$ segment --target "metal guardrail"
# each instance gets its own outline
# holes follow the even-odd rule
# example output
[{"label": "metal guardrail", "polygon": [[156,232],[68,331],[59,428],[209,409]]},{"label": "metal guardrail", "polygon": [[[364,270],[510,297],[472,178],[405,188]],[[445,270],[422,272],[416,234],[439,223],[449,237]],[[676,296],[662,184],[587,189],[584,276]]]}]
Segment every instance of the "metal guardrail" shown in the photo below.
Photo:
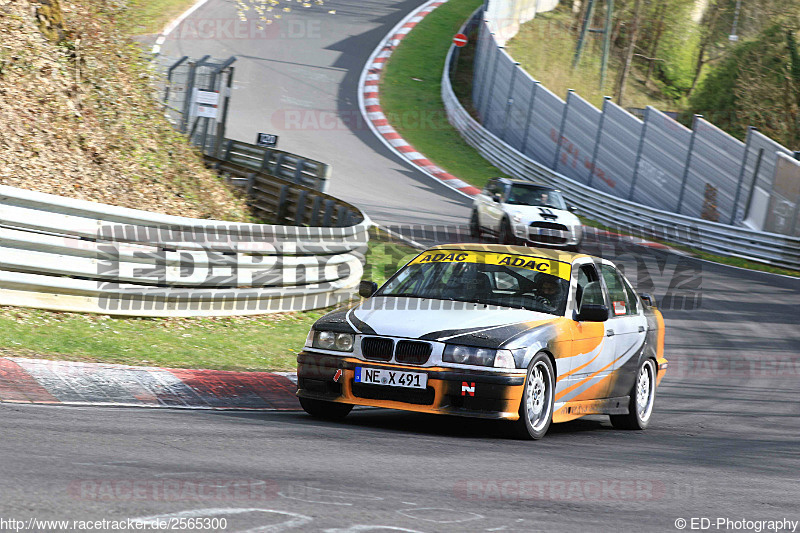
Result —
[{"label": "metal guardrail", "polygon": [[322,192],[326,190],[331,171],[330,165],[283,151],[266,148],[228,139],[224,141],[222,149],[219,155],[222,160],[267,173],[291,182],[309,187]]},{"label": "metal guardrail", "polygon": [[468,114],[454,93],[449,75],[455,47],[453,45],[448,54],[442,78],[442,96],[449,121],[461,134],[463,138],[490,162],[510,175],[560,188],[584,215],[620,231],[645,238],[655,238],[717,254],[738,257],[796,270],[800,267],[800,238],[736,227],[677,214],[645,206],[601,192],[551,170],[523,154],[490,132]]},{"label": "metal guardrail", "polygon": [[313,309],[335,305],[351,298],[361,277],[370,221],[357,208],[321,192],[230,163],[217,161],[223,174],[250,179],[255,207],[266,211],[279,207],[278,217],[296,226],[231,223],[171,216],[83,201],[0,185],[0,305],[14,305],[64,311],[134,316],[224,316]]}]

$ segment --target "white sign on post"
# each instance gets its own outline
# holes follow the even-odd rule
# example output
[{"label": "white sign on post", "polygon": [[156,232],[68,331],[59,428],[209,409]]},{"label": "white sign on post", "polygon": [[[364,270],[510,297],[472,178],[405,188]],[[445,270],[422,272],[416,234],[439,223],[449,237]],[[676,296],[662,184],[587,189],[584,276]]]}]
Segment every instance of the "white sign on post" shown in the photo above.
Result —
[{"label": "white sign on post", "polygon": [[193,90],[193,99],[196,105],[196,116],[215,119],[217,118],[219,99],[219,93],[215,91],[207,91],[196,89]]}]

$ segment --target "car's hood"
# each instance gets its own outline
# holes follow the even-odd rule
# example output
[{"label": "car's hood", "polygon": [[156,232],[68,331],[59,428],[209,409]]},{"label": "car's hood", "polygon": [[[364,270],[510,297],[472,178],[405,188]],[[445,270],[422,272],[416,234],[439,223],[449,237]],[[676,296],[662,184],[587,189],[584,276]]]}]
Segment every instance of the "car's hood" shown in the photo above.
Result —
[{"label": "car's hood", "polygon": [[554,315],[526,310],[490,306],[453,301],[390,297],[373,297],[348,312],[346,318],[358,331],[365,334],[420,339],[436,341],[450,341],[479,346],[496,347],[524,332],[557,319]]},{"label": "car's hood", "polygon": [[507,212],[511,215],[519,215],[526,224],[535,221],[545,221],[563,224],[569,226],[579,225],[580,222],[576,215],[568,211],[546,207],[506,204]]}]

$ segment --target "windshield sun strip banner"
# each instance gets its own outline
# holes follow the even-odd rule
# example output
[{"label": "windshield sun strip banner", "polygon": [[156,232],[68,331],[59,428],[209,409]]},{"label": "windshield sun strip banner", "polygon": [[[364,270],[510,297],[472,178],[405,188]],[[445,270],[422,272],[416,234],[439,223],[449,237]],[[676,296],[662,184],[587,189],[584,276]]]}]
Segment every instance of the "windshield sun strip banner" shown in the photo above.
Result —
[{"label": "windshield sun strip banner", "polygon": [[529,270],[549,274],[560,278],[569,281],[571,273],[571,264],[539,257],[522,255],[490,252],[482,252],[451,250],[434,250],[422,253],[409,264],[444,263],[471,263],[504,266]]}]

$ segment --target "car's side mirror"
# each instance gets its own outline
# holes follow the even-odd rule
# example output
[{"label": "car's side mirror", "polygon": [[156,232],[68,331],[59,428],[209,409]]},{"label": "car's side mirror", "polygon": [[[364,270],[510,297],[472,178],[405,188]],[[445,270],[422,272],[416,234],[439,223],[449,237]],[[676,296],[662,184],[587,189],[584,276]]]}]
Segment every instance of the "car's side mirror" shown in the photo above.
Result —
[{"label": "car's side mirror", "polygon": [[608,320],[609,316],[609,310],[606,305],[590,304],[585,304],[581,306],[580,311],[575,315],[575,320],[579,322],[604,322]]},{"label": "car's side mirror", "polygon": [[378,288],[377,283],[370,281],[365,280],[360,282],[359,287],[359,296],[365,298],[369,298],[374,295]]},{"label": "car's side mirror", "polygon": [[640,293],[640,297],[645,304],[649,307],[653,307],[654,306],[654,302],[652,296],[648,293]]},{"label": "car's side mirror", "polygon": [[576,206],[572,205],[569,206],[568,207],[568,211],[572,213],[576,213],[578,210],[578,209]]},{"label": "car's side mirror", "polygon": [[500,203],[501,199],[501,195],[498,193],[494,193],[492,196],[492,200],[495,202]]}]

